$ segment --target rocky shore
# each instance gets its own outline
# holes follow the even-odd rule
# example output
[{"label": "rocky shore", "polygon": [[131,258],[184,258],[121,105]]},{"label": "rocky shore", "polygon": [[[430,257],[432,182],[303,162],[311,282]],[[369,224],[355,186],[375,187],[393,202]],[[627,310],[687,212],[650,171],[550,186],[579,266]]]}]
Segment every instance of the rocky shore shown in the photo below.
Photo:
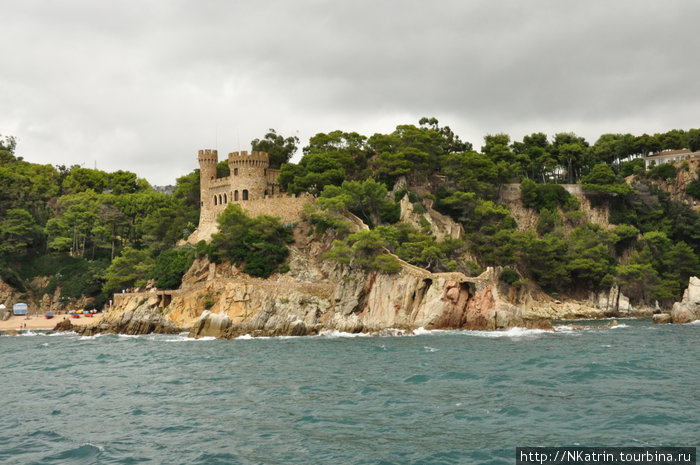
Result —
[{"label": "rocky shore", "polygon": [[258,336],[292,336],[313,335],[325,331],[380,333],[390,328],[411,331],[417,328],[491,330],[517,327],[552,329],[551,320],[570,318],[602,318],[612,316],[650,316],[652,310],[636,310],[615,288],[609,293],[591,295],[587,301],[557,301],[541,292],[518,290],[498,280],[499,270],[489,268],[479,277],[469,277],[460,273],[434,273],[403,263],[400,273],[388,274],[355,270],[328,262],[308,261],[308,254],[298,249],[293,252],[291,273],[265,280],[248,277],[229,264],[215,265],[202,258],[196,261],[186,276],[181,289],[172,291],[150,291],[118,295],[115,306],[92,326],[70,329],[82,335],[105,333],[135,334],[188,332],[192,338],[209,337],[228,339],[245,335]]}]

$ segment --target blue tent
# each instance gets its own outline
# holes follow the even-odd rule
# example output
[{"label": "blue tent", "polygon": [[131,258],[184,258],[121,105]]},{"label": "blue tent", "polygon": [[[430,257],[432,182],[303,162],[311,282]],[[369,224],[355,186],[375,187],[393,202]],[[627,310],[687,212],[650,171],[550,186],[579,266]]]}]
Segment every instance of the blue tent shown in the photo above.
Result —
[{"label": "blue tent", "polygon": [[13,305],[13,314],[16,315],[27,315],[28,311],[28,308],[26,303],[17,303]]}]

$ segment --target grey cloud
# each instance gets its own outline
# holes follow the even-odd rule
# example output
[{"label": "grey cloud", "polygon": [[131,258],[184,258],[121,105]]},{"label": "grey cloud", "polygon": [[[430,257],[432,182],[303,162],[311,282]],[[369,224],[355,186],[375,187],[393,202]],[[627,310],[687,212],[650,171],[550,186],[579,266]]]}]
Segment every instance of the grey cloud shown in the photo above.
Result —
[{"label": "grey cloud", "polygon": [[700,12],[700,4],[691,0],[666,2],[618,1],[524,1],[443,1],[431,6],[424,2],[299,2],[155,1],[133,2],[14,2],[3,7],[0,32],[4,64],[0,72],[0,133],[20,136],[19,152],[33,162],[94,164],[105,170],[130,169],[158,184],[170,183],[193,168],[196,149],[217,146],[221,152],[247,148],[249,141],[273,127],[285,135],[299,134],[303,145],[314,132],[334,130],[389,131],[397,124],[415,122],[421,115],[436,116],[478,147],[485,133],[503,131],[519,138],[528,131],[576,131],[593,141],[602,132],[644,132],[697,126],[694,109],[700,102],[700,87],[696,83],[700,65],[693,57],[700,44],[694,23]]}]

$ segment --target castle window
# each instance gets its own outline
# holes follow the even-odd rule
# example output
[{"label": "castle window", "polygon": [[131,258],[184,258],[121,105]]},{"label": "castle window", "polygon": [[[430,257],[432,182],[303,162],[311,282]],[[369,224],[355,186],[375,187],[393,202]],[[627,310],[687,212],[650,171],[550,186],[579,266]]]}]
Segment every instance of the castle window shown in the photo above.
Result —
[{"label": "castle window", "polygon": [[238,175],[238,168],[234,168],[234,175]]},{"label": "castle window", "polygon": [[222,197],[220,193],[219,196],[219,204],[220,204],[224,203],[222,201]]},{"label": "castle window", "polygon": [[217,205],[217,197],[215,194],[214,197],[213,202],[214,200],[214,205]]},{"label": "castle window", "polygon": [[239,199],[238,200],[239,194],[238,196],[238,191],[236,191],[238,190],[234,191],[234,201],[238,201]]},{"label": "castle window", "polygon": [[266,196],[268,196],[268,192],[266,189],[264,192],[265,197]]},{"label": "castle window", "polygon": [[224,193],[223,198],[225,205],[227,202],[227,195],[228,194]]},{"label": "castle window", "polygon": [[264,176],[267,176],[267,169],[264,169]]},{"label": "castle window", "polygon": [[248,190],[245,190],[245,188],[242,192],[242,200],[244,200],[244,201],[248,200]]}]

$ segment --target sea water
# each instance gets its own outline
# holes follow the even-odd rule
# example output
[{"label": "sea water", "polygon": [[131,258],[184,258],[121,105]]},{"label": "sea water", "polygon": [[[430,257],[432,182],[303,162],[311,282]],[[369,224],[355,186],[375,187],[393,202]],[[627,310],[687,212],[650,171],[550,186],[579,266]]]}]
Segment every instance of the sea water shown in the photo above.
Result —
[{"label": "sea water", "polygon": [[623,320],[617,328],[578,331],[562,325],[557,332],[516,329],[505,331],[419,331],[413,336],[355,337],[335,332],[317,337],[281,338],[242,338],[228,341],[187,339],[184,335],[106,336],[44,335],[38,333],[0,338],[0,463],[14,464],[91,463],[244,464],[514,464],[516,446],[699,446],[700,438],[700,325],[652,325],[650,321]]}]

